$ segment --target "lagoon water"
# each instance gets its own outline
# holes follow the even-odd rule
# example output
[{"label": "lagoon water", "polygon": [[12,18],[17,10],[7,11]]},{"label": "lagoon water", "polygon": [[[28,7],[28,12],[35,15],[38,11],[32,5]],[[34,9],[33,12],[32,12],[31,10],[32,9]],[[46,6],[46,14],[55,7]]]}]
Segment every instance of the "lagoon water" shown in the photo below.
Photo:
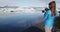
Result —
[{"label": "lagoon water", "polygon": [[43,13],[41,12],[27,13],[22,12],[24,13],[18,13],[12,12],[10,13],[0,13],[0,32],[20,32],[28,28],[29,27],[33,26],[43,21]]}]

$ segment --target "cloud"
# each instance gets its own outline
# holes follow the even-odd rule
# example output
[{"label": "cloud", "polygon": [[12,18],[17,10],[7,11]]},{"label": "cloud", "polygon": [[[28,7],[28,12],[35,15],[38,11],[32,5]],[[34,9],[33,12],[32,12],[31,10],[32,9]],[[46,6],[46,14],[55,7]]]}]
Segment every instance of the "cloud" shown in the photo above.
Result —
[{"label": "cloud", "polygon": [[[10,5],[13,6],[25,6],[23,5],[28,6],[47,6],[49,2],[53,1],[51,0],[0,0],[0,6]],[[60,5],[60,0],[53,0],[56,1],[57,5],[59,6]],[[59,5],[58,5],[58,4],[59,4]]]},{"label": "cloud", "polygon": [[0,0],[0,5],[13,5],[18,4],[20,3],[15,0]]},{"label": "cloud", "polygon": [[56,1],[58,3],[59,2],[60,4],[60,0],[32,0],[35,1],[39,1],[37,2],[41,1],[39,2],[46,2],[44,3],[48,2],[47,3],[52,1]]}]

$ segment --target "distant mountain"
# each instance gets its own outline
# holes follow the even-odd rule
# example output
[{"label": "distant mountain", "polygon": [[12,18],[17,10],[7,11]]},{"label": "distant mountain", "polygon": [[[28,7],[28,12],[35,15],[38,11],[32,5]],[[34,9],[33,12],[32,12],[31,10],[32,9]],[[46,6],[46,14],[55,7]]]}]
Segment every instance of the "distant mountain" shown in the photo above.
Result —
[{"label": "distant mountain", "polygon": [[0,6],[0,8],[18,8],[18,6]]}]

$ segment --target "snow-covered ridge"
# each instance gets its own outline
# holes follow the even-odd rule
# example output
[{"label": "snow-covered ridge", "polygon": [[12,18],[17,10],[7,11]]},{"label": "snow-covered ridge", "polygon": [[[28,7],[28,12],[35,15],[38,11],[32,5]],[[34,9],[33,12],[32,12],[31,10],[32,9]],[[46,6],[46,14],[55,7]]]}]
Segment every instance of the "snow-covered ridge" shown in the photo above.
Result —
[{"label": "snow-covered ridge", "polygon": [[34,7],[20,7],[16,8],[6,7],[8,8],[4,7],[2,8],[0,8],[0,17],[9,17],[13,16],[14,17],[15,16],[22,15],[26,14],[25,15],[29,14],[30,15],[39,14],[43,12],[41,11],[45,9],[44,8]]},{"label": "snow-covered ridge", "polygon": [[44,10],[44,8],[38,7],[11,7],[7,6],[9,7],[6,6],[4,7],[0,7],[0,12],[7,12],[5,13],[9,12],[7,13],[14,12],[20,12],[31,13],[39,11]]}]

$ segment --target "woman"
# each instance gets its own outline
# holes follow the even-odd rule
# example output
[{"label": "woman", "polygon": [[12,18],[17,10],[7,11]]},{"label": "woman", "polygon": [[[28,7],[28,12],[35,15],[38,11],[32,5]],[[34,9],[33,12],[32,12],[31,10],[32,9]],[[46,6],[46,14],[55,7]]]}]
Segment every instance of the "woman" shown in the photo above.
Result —
[{"label": "woman", "polygon": [[55,14],[56,9],[56,5],[55,1],[53,1],[49,3],[49,11],[48,9],[44,15],[44,20],[45,28],[45,32],[51,32],[54,22],[55,15],[56,13]]}]

